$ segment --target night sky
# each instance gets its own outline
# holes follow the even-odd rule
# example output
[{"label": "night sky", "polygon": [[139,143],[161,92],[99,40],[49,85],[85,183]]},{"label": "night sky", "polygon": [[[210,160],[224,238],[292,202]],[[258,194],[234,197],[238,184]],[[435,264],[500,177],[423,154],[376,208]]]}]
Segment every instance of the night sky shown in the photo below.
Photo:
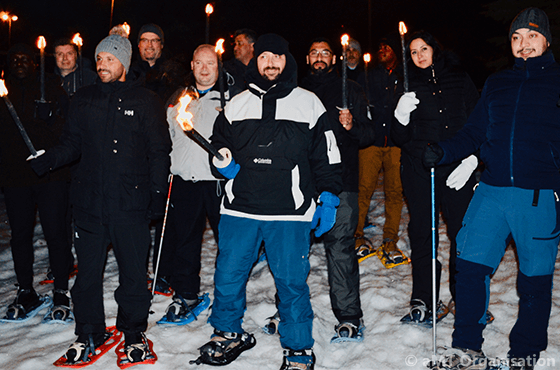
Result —
[{"label": "night sky", "polygon": [[[221,38],[227,38],[238,28],[252,28],[259,34],[273,32],[280,34],[290,42],[290,50],[300,65],[300,71],[304,71],[305,56],[310,40],[319,36],[326,36],[339,46],[341,34],[346,33],[360,42],[365,52],[373,52],[380,37],[392,32],[398,32],[398,21],[404,21],[410,33],[422,29],[429,31],[441,42],[444,48],[454,50],[479,88],[489,74],[508,65],[511,61],[507,34],[510,22],[519,11],[528,6],[539,6],[549,13],[555,36],[555,25],[560,23],[560,11],[556,1],[539,0],[533,1],[516,0],[472,1],[435,0],[429,1],[391,0],[352,0],[344,1],[321,0],[277,1],[259,0],[214,0],[214,12],[210,18],[210,44]],[[84,56],[91,59],[96,45],[110,30],[111,0],[12,0],[0,2],[0,9],[18,15],[19,20],[12,23],[12,45],[18,42],[33,44],[39,35],[44,35],[50,46],[58,38],[79,32],[84,40]],[[126,21],[132,27],[130,40],[135,46],[138,29],[144,24],[153,22],[161,26],[165,33],[165,51],[167,56],[184,55],[187,62],[195,47],[204,42],[206,21],[205,6],[208,1],[190,0],[114,0],[113,25]],[[8,48],[8,22],[0,24],[0,51],[5,53]],[[232,57],[231,49],[227,49],[224,59]],[[47,52],[53,52],[47,45]]]}]

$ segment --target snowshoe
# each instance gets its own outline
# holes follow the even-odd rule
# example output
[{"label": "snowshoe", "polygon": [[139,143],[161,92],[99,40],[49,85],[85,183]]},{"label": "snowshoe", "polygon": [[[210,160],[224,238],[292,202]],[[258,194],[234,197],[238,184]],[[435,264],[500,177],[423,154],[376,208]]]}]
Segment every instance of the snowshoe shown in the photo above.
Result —
[{"label": "snowshoe", "polygon": [[233,361],[243,352],[252,348],[256,345],[256,340],[253,335],[245,332],[241,334],[239,333],[223,332],[219,330],[215,329],[211,341],[199,348],[200,352],[200,357],[195,360],[191,360],[189,364],[205,364],[217,366],[227,365]]},{"label": "snowshoe", "polygon": [[332,336],[331,343],[354,342],[363,342],[363,332],[365,328],[361,319],[359,325],[356,325],[350,322],[342,322],[335,326],[335,336]]},{"label": "snowshoe", "polygon": [[[51,270],[50,269],[47,271],[46,278],[38,283],[41,285],[45,285],[54,283],[54,276]],[[75,276],[76,276],[77,272],[78,272],[77,265],[73,265],[73,266],[69,274],[69,279]]]},{"label": "snowshoe", "polygon": [[125,337],[125,341],[123,341],[116,347],[115,352],[118,357],[117,364],[122,370],[132,366],[142,364],[154,364],[157,360],[157,356],[153,350],[153,343],[151,340],[147,339],[144,333],[138,333],[133,335],[137,338],[130,340]]},{"label": "snowshoe", "polygon": [[284,349],[283,363],[280,370],[313,370],[316,359],[312,349],[307,349],[299,351],[295,351],[290,349]]},{"label": "snowshoe", "polygon": [[[164,277],[159,277],[156,279],[156,283],[154,293],[159,295],[163,295],[164,296],[169,297],[173,295],[173,289],[172,289],[170,284],[166,278]],[[151,288],[151,284],[153,284],[153,279],[149,279],[149,290],[153,290]]]},{"label": "snowshoe", "polygon": [[509,363],[509,370],[533,370],[538,361],[538,357],[536,355],[523,358],[512,357],[508,356],[507,362]]},{"label": "snowshoe", "polygon": [[370,240],[364,237],[359,237],[361,238],[356,239],[356,253],[358,260],[359,264],[360,263],[366,259],[373,256],[377,254],[377,251],[373,246]]},{"label": "snowshoe", "polygon": [[396,242],[390,239],[386,239],[383,243],[377,250],[377,255],[380,260],[385,268],[389,269],[403,264],[410,264],[410,259],[397,247]]},{"label": "snowshoe", "polygon": [[198,315],[208,308],[211,302],[208,293],[205,293],[192,302],[184,299],[180,296],[176,294],[173,301],[166,310],[166,314],[156,324],[181,325],[185,325],[197,320]]},{"label": "snowshoe", "polygon": [[117,331],[116,326],[106,327],[106,333],[86,334],[81,334],[76,342],[71,345],[66,354],[61,357],[53,363],[55,366],[62,367],[67,367],[78,368],[90,365],[94,363],[103,355],[119,343],[122,337],[122,332]]},{"label": "snowshoe", "polygon": [[484,352],[460,348],[447,348],[436,364],[432,363],[428,364],[428,367],[433,370],[505,370],[509,368],[499,359],[491,359],[485,356]]},{"label": "snowshoe", "polygon": [[73,322],[74,318],[70,308],[70,301],[67,290],[60,290],[58,289],[53,292],[53,305],[46,314],[43,318],[43,323],[60,323],[67,324]]},{"label": "snowshoe", "polygon": [[0,321],[1,322],[8,322],[21,323],[26,322],[34,317],[43,309],[52,305],[52,299],[48,296],[43,296],[39,295],[32,289],[23,289],[19,288],[15,299],[13,303],[9,305],[5,315]]},{"label": "snowshoe", "polygon": [[363,228],[364,231],[372,229],[377,226],[373,224],[368,220],[366,220],[366,221]]},{"label": "snowshoe", "polygon": [[272,316],[267,318],[268,322],[262,329],[264,333],[271,335],[277,334],[280,320],[279,312],[278,311]]},{"label": "snowshoe", "polygon": [[[404,316],[400,321],[407,324],[416,324],[422,326],[428,327],[432,327],[433,323],[433,318],[432,311],[427,309],[429,308],[426,305],[422,300],[418,299],[412,300],[412,305],[409,313]],[[449,310],[445,304],[440,300],[437,305],[436,318],[436,323],[438,323],[449,314]]]},{"label": "snowshoe", "polygon": [[[492,313],[488,310],[486,312],[486,323],[487,325],[491,323],[495,320],[495,318]],[[455,317],[455,303],[453,299],[451,299],[448,304],[447,306],[451,314],[453,314]]]}]

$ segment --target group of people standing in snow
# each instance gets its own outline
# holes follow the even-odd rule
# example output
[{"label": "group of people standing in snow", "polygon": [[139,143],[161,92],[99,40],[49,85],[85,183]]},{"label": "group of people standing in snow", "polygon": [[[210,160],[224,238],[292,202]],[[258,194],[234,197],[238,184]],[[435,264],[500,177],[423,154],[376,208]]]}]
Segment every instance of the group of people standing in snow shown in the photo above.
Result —
[{"label": "group of people standing in snow", "polygon": [[[257,344],[254,336],[242,329],[247,279],[262,246],[275,281],[277,311],[265,331],[279,334],[284,353],[281,369],[314,369],[313,312],[306,280],[310,269],[308,254],[313,239],[320,238],[325,246],[331,305],[338,322],[331,343],[362,341],[365,329],[359,291],[359,260],[376,252],[392,267],[409,262],[397,246],[404,193],[408,206],[413,288],[408,312],[400,321],[431,326],[452,311],[456,317],[452,348],[434,369],[487,369],[488,361],[482,350],[483,330],[494,318],[488,310],[489,281],[510,241],[515,241],[519,258],[518,289],[520,304],[518,319],[510,335],[510,369],[532,369],[547,344],[547,330],[551,307],[552,279],[560,235],[557,213],[560,184],[560,143],[554,132],[560,131],[560,68],[549,49],[552,39],[547,15],[538,8],[527,8],[512,21],[509,35],[515,66],[488,78],[481,95],[452,52],[444,50],[431,34],[422,30],[408,37],[403,67],[398,35],[389,34],[379,42],[376,68],[366,71],[360,66],[361,46],[351,39],[346,54],[348,82],[340,78],[334,47],[327,38],[311,39],[306,57],[310,72],[298,83],[296,62],[285,39],[276,34],[257,35],[247,28],[234,33],[234,59],[222,65],[213,45],[202,44],[195,49],[188,74],[178,62],[163,57],[164,32],[157,24],[146,24],[139,30],[137,41],[139,56],[133,63],[131,42],[118,26],[95,48],[95,73],[77,62],[77,48],[67,39],[55,43],[56,75],[39,82],[32,49],[20,43],[9,50],[6,87],[32,144],[47,152],[30,152],[8,106],[0,106],[0,176],[12,234],[11,245],[19,290],[3,321],[24,321],[48,305],[46,320],[75,321],[77,339],[57,364],[67,366],[86,364],[123,333],[121,366],[154,362],[156,357],[146,333],[152,296],[146,286],[151,222],[156,225],[154,263],[160,270],[153,282],[155,291],[174,296],[160,324],[185,325],[209,306],[209,296],[200,294],[200,255],[207,218],[218,244],[212,311],[208,321],[215,331],[210,341],[202,346],[196,363],[226,365]],[[38,295],[33,288],[33,226],[38,206],[54,278],[53,298]],[[450,242],[449,285],[452,300],[446,305],[438,298],[442,264],[432,270],[432,250],[439,242],[431,239],[432,223],[442,212]],[[103,302],[103,269],[108,244],[112,245],[119,268],[117,330],[106,330]],[[384,173],[385,219],[382,244],[374,248],[364,235],[370,201],[381,169]],[[69,294],[68,277],[73,267],[72,243],[79,263],[76,281]],[[211,138],[212,155],[200,144],[199,137]],[[186,124],[181,114],[186,105],[193,119]],[[479,160],[485,165],[478,186],[476,176]],[[408,68],[408,88],[404,86],[404,67]]]}]

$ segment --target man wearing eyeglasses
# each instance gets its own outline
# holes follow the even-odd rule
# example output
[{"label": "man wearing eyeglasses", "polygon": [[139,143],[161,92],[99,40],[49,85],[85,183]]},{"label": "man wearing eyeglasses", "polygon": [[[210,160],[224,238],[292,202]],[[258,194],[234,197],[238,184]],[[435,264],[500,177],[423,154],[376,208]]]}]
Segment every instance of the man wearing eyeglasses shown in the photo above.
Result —
[{"label": "man wearing eyeglasses", "polygon": [[354,249],[354,234],[358,220],[358,151],[361,146],[372,144],[374,135],[373,126],[367,115],[367,102],[362,89],[357,83],[349,80],[347,85],[348,107],[343,107],[342,96],[342,80],[335,67],[336,57],[333,52],[329,40],[319,37],[312,42],[306,59],[310,69],[309,74],[300,82],[302,87],[315,93],[325,106],[341,153],[343,174],[343,191],[339,194],[340,202],[334,227],[323,235],[327,258],[328,277],[330,286],[331,305],[339,323],[335,328],[336,333],[330,342],[361,341],[363,328],[362,315],[359,290],[359,271]]}]

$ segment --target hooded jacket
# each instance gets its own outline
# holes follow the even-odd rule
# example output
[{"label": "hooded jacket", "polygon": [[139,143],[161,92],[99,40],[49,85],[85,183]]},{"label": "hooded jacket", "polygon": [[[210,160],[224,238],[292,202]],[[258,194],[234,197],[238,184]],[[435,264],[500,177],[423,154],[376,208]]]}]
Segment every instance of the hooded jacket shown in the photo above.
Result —
[{"label": "hooded jacket", "polygon": [[292,54],[286,53],[286,67],[275,84],[263,79],[257,69],[256,58],[249,63],[247,74],[248,89],[233,98],[218,118],[214,126],[212,142],[216,148],[228,147],[231,151],[233,159],[241,166],[237,176],[226,183],[221,213],[241,217],[265,220],[311,221],[315,210],[314,196],[324,191],[338,195],[341,190],[341,160],[335,136],[331,128],[324,106],[316,96],[308,91],[297,87],[297,66]]},{"label": "hooded jacket", "polygon": [[480,180],[489,185],[498,186],[512,186],[527,189],[560,189],[560,65],[555,62],[552,52],[548,52],[541,56],[527,59],[516,58],[513,68],[495,74],[489,77],[485,84],[481,98],[464,128],[451,139],[440,143],[445,153],[441,163],[447,163],[466,156],[480,148],[480,156],[486,166]]},{"label": "hooded jacket", "polygon": [[309,90],[317,95],[326,108],[332,129],[335,134],[341,155],[343,174],[343,191],[358,192],[359,174],[359,161],[358,157],[359,149],[373,144],[375,135],[373,123],[367,118],[368,112],[367,102],[361,87],[355,81],[347,80],[348,98],[348,105],[353,118],[352,129],[347,131],[339,122],[339,109],[342,105],[342,79],[338,74],[336,68],[332,68],[329,72],[322,74],[314,74],[310,73],[302,80],[301,87]]}]

